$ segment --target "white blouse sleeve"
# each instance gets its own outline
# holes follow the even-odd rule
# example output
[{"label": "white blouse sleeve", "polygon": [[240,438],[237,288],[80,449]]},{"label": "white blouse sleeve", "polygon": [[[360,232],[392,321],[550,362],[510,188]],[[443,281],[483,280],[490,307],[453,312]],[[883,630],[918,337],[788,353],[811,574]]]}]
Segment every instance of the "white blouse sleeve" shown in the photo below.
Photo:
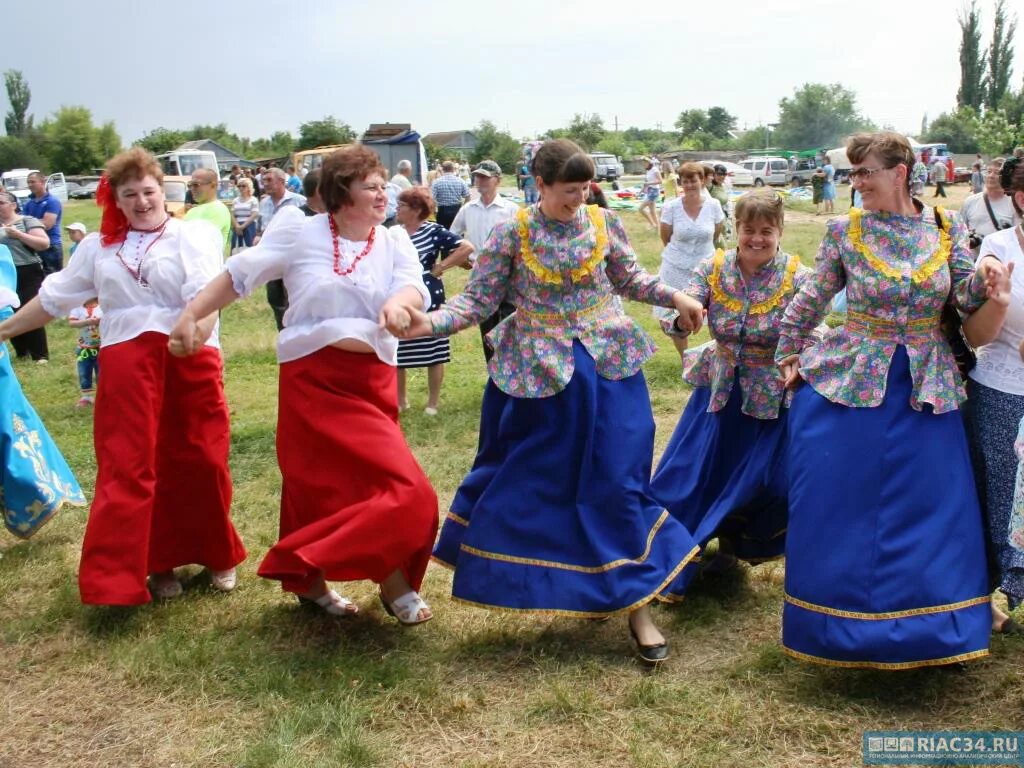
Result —
[{"label": "white blouse sleeve", "polygon": [[52,317],[65,317],[75,306],[80,306],[87,300],[98,296],[95,280],[95,264],[96,258],[101,249],[99,233],[90,233],[81,242],[75,252],[75,257],[61,270],[46,276],[40,288],[38,294],[43,309]]},{"label": "white blouse sleeve", "polygon": [[725,215],[721,203],[717,199],[711,198],[709,202],[713,203],[713,207],[712,211],[715,225],[722,223],[725,219]]},{"label": "white blouse sleeve", "polygon": [[186,303],[192,300],[221,270],[223,240],[220,231],[210,222],[203,220],[182,221],[180,233],[180,254],[185,274],[185,279],[181,287],[181,298]]},{"label": "white blouse sleeve", "polygon": [[248,296],[258,287],[270,281],[282,278],[296,243],[303,230],[307,218],[299,208],[294,206],[286,206],[277,212],[265,230],[259,244],[232,257],[227,261],[226,268],[231,276],[234,290],[242,297]]},{"label": "white blouse sleeve", "polygon": [[425,285],[422,277],[423,271],[416,249],[404,227],[396,226],[385,231],[391,241],[390,246],[394,254],[392,278],[388,293],[389,298],[404,287],[412,285],[419,291],[423,300],[423,311],[428,310],[432,303],[430,294]]}]

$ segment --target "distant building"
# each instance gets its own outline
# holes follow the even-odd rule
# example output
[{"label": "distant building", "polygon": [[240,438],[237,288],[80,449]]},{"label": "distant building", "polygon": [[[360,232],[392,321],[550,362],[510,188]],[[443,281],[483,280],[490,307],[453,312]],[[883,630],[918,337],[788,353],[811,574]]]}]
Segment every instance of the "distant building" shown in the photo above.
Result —
[{"label": "distant building", "polygon": [[256,168],[257,164],[238,155],[227,148],[212,140],[205,139],[185,142],[176,148],[177,151],[211,151],[215,154],[219,168],[223,172],[230,171],[231,167],[236,164],[243,168]]},{"label": "distant building", "polygon": [[423,141],[439,148],[447,150],[451,153],[457,153],[462,156],[467,157],[472,154],[477,145],[477,139],[474,132],[469,130],[442,132],[429,134],[423,137]]}]

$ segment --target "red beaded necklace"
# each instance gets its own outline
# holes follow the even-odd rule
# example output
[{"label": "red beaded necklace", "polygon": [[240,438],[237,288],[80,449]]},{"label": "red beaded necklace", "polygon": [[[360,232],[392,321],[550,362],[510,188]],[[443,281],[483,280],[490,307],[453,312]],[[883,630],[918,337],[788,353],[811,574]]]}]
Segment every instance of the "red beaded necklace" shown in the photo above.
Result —
[{"label": "red beaded necklace", "polygon": [[144,288],[149,288],[149,283],[142,277],[142,265],[148,254],[153,247],[162,237],[170,220],[170,216],[163,221],[161,225],[153,229],[145,230],[130,229],[129,232],[139,232],[145,234],[157,232],[157,237],[153,239],[142,254],[138,256],[139,248],[141,245],[141,239],[136,247],[137,263],[134,269],[124,260],[123,251],[127,241],[127,233],[116,253],[118,259],[122,265],[136,281],[138,285]]},{"label": "red beaded necklace", "polygon": [[372,249],[374,244],[376,227],[371,228],[364,248],[352,261],[348,268],[342,270],[338,227],[333,215],[328,215],[333,247],[333,270],[336,275],[342,276],[346,276],[352,273],[355,269],[357,265]]}]

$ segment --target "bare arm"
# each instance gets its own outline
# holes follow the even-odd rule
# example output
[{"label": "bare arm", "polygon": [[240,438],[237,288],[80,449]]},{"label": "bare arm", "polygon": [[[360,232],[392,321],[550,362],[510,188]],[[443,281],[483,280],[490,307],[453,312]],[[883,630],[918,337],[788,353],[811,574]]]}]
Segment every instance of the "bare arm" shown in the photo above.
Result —
[{"label": "bare arm", "polygon": [[183,310],[170,334],[168,345],[170,352],[177,356],[186,356],[199,352],[212,332],[216,319],[216,312],[239,298],[239,294],[234,290],[231,274],[225,271],[208,283]]},{"label": "bare arm", "polygon": [[475,249],[475,246],[467,240],[463,240],[447,257],[436,264],[434,268],[438,270],[437,276],[451,268],[464,265],[468,262],[471,255]]},{"label": "bare arm", "polygon": [[55,318],[44,310],[38,297],[34,297],[10,318],[0,324],[0,343],[13,336],[17,336],[45,325]]},{"label": "bare arm", "polygon": [[23,232],[19,229],[13,226],[6,226],[5,229],[8,237],[22,242],[34,251],[39,251],[46,250],[50,244],[49,239],[44,229],[37,227],[32,228],[27,232]]},{"label": "bare arm", "polygon": [[45,229],[48,230],[52,229],[57,223],[57,214],[52,212],[48,212],[43,215],[41,220]]},{"label": "bare arm", "polygon": [[1011,296],[1011,277],[1015,265],[1012,261],[1006,266],[1005,277],[996,278],[996,282],[987,288],[987,300],[973,313],[964,320],[963,325],[964,336],[972,347],[983,346],[993,341],[1001,330],[1008,308]]},{"label": "bare arm", "polygon": [[667,246],[670,241],[673,230],[673,225],[661,222],[659,226],[659,233],[663,246]]}]

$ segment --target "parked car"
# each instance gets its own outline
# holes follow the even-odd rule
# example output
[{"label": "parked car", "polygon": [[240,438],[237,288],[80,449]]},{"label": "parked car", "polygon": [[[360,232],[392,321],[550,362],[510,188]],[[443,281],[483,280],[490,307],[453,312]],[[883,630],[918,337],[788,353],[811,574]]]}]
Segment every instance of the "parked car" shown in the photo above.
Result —
[{"label": "parked car", "polygon": [[972,169],[968,167],[958,166],[954,168],[953,183],[970,182],[972,173]]},{"label": "parked car", "polygon": [[186,176],[164,175],[163,186],[165,198],[165,208],[168,214],[177,218],[183,218],[186,212],[185,204],[187,189],[187,185],[190,180],[190,176]]},{"label": "parked car", "polygon": [[99,184],[99,180],[89,182],[81,186],[77,189],[71,192],[69,192],[68,197],[72,199],[92,199],[96,197],[96,193]]},{"label": "parked car", "polygon": [[803,158],[797,158],[795,166],[791,171],[791,182],[795,185],[802,185],[809,184],[812,176],[817,168],[817,163],[814,157],[807,157]]},{"label": "parked car", "polygon": [[787,185],[791,178],[788,160],[782,157],[766,156],[762,157],[753,157],[741,162],[743,168],[750,172],[753,178],[753,185],[759,187],[767,184],[781,186]]},{"label": "parked car", "polygon": [[71,193],[78,189],[82,188],[82,184],[74,181],[66,181],[66,187],[69,198],[71,197]]},{"label": "parked car", "polygon": [[700,163],[711,170],[716,165],[721,165],[725,167],[727,171],[727,181],[733,186],[752,186],[754,182],[753,174],[741,165],[727,161],[717,160],[705,160]]},{"label": "parked car", "polygon": [[594,152],[589,154],[595,163],[595,180],[613,181],[624,174],[624,168],[619,158],[613,155],[605,153]]}]

